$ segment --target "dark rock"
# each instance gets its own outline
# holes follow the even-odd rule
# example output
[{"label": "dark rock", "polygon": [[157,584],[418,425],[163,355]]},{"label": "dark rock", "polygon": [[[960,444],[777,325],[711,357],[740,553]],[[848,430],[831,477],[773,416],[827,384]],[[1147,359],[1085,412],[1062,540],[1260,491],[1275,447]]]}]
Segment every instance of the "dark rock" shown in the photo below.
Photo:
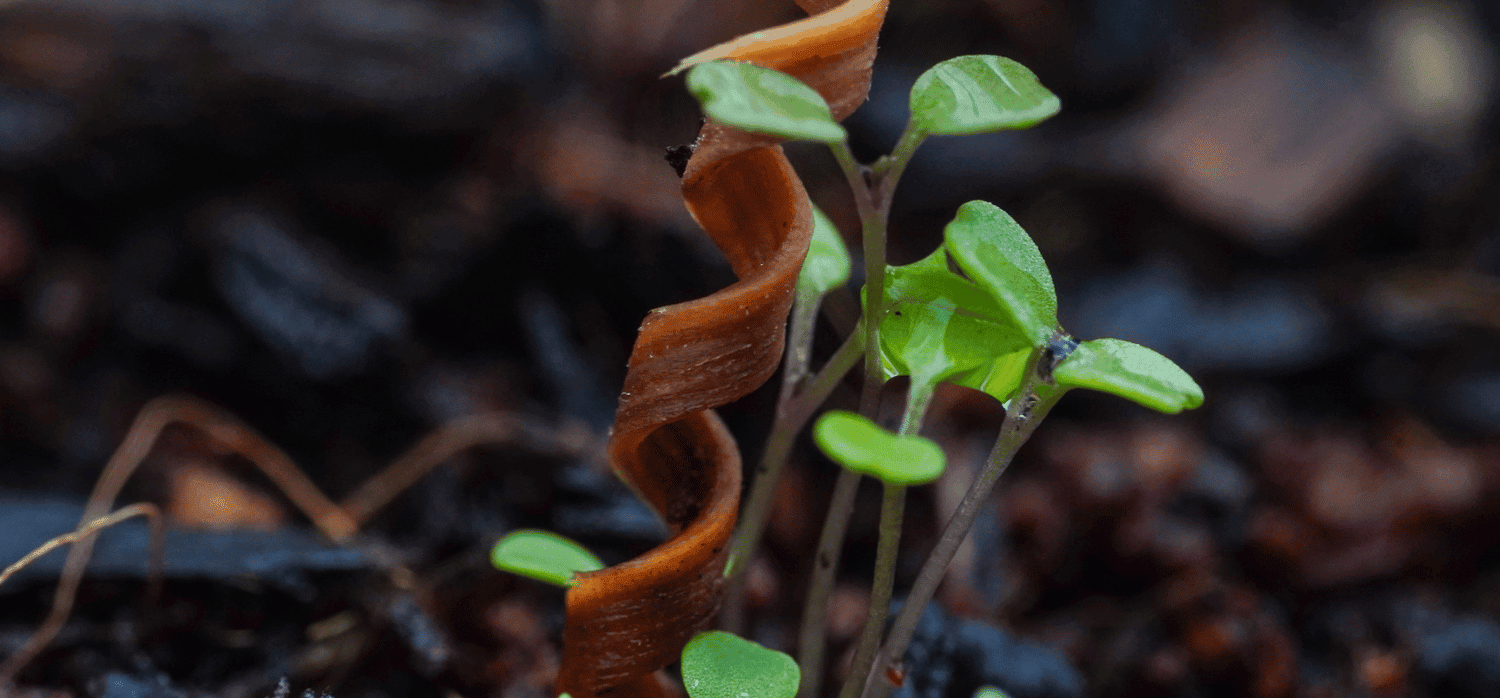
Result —
[{"label": "dark rock", "polygon": [[1012,698],[1075,698],[1084,694],[1083,677],[1061,654],[1041,644],[1018,638],[995,626],[980,622],[954,618],[935,605],[928,605],[904,659],[906,669],[905,682],[897,694],[898,698],[968,698],[984,685],[999,687]]}]

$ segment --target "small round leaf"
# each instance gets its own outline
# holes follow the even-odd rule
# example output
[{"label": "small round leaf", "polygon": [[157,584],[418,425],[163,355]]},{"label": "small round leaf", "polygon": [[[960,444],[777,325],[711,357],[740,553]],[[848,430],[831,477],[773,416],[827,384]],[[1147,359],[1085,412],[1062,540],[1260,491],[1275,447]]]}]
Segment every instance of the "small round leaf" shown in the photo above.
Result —
[{"label": "small round leaf", "polygon": [[1082,387],[1111,393],[1165,413],[1173,414],[1200,406],[1204,399],[1202,390],[1188,374],[1168,358],[1148,348],[1119,339],[1097,339],[1081,343],[1075,351],[1054,370],[1053,377],[1059,387]]},{"label": "small round leaf", "polygon": [[549,583],[569,588],[576,586],[575,573],[600,570],[605,566],[598,558],[578,543],[556,534],[537,530],[519,530],[506,535],[492,548],[491,561],[496,568]]},{"label": "small round leaf", "polygon": [[925,484],[936,480],[946,468],[945,454],[932,440],[913,435],[902,436],[887,431],[860,415],[843,411],[829,411],[820,417],[814,428],[815,441],[826,455],[850,470],[875,477],[887,483],[905,486]]},{"label": "small round leaf", "polygon": [[823,296],[831,290],[847,283],[851,268],[850,257],[837,229],[822,211],[814,205],[812,209],[814,226],[811,242],[797,281],[796,290],[797,297],[804,302]]},{"label": "small round leaf", "polygon": [[945,229],[945,245],[963,271],[1005,309],[1032,346],[1041,346],[1054,331],[1057,324],[1057,300],[1051,276],[1038,248],[1029,236],[1011,216],[992,204],[982,201],[972,201],[961,206],[953,221]]},{"label": "small round leaf", "polygon": [[790,75],[750,64],[730,61],[714,61],[694,66],[687,75],[687,87],[700,103],[705,113],[714,121],[750,132],[767,134],[794,140],[805,140],[834,143],[845,139],[845,131],[832,117],[825,100],[814,90]]},{"label": "small round leaf", "polygon": [[792,698],[796,694],[800,681],[800,671],[795,661],[787,654],[766,648],[756,643],[722,631],[711,631],[698,634],[684,646],[681,658],[681,671],[685,688],[691,698]]},{"label": "small round leaf", "polygon": [[1010,59],[987,55],[970,55],[943,61],[921,75],[912,88],[910,102],[913,125],[926,134],[951,135],[972,134],[1007,129],[1027,128],[1057,113],[1061,107],[1058,98],[1044,87],[1030,70]]}]

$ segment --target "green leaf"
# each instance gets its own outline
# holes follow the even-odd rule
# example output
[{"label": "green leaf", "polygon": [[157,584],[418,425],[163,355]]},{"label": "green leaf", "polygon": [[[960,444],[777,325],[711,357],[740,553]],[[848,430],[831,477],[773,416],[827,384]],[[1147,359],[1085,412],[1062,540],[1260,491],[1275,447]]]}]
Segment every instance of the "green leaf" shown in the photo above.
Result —
[{"label": "green leaf", "polygon": [[963,205],[945,230],[945,245],[965,274],[990,295],[1019,327],[1032,346],[1044,345],[1057,325],[1057,302],[1053,283],[1045,262],[1034,242],[1011,216],[992,204],[982,201],[972,201]]},{"label": "green leaf", "polygon": [[1059,387],[1082,387],[1115,394],[1156,410],[1171,414],[1200,406],[1204,399],[1202,390],[1186,372],[1169,359],[1148,348],[1119,339],[1097,339],[1084,342],[1053,371],[1053,378]]},{"label": "green leaf", "polygon": [[798,299],[805,302],[821,297],[831,290],[847,283],[851,267],[849,255],[836,227],[815,204],[812,208],[814,226],[811,242],[797,281],[796,292]]},{"label": "green leaf", "polygon": [[948,270],[945,250],[941,247],[926,258],[912,264],[887,268],[885,285],[886,305],[881,327],[882,362],[889,377],[908,374],[916,384],[931,384],[987,366],[996,356],[1026,347],[1026,339],[1006,317],[1006,313],[980,287]]},{"label": "green leaf", "polygon": [[1002,355],[975,369],[950,378],[949,382],[985,392],[1003,403],[1007,403],[1019,389],[1024,379],[1025,369],[1032,350],[1027,347]]},{"label": "green leaf", "polygon": [[576,586],[575,573],[601,570],[605,564],[581,545],[560,535],[540,530],[519,530],[509,534],[499,541],[492,550],[491,561],[496,568],[549,583],[569,588]]},{"label": "green leaf", "polygon": [[766,648],[756,643],[722,631],[711,631],[698,634],[684,646],[681,658],[681,671],[685,688],[691,698],[791,698],[796,694],[800,680],[800,671],[795,661],[787,654]]},{"label": "green leaf", "polygon": [[828,411],[821,416],[814,427],[815,441],[826,455],[850,470],[875,477],[887,483],[906,486],[923,484],[934,481],[942,474],[946,464],[944,452],[931,440],[915,435],[901,436],[887,431],[860,415],[843,411]]},{"label": "green leaf", "polygon": [[988,685],[983,685],[977,691],[972,698],[1009,698],[1007,694],[1000,689],[996,687]]},{"label": "green leaf", "polygon": [[714,121],[747,131],[772,135],[793,140],[807,140],[834,143],[845,139],[845,130],[833,119],[825,100],[814,90],[790,75],[750,64],[730,61],[714,61],[695,66],[688,73],[687,86],[700,103],[705,113]]},{"label": "green leaf", "polygon": [[946,60],[925,72],[914,84],[910,98],[911,117],[915,128],[927,134],[960,135],[1029,127],[1059,112],[1060,100],[1043,86],[1032,72],[1015,61],[997,56],[971,55]]}]

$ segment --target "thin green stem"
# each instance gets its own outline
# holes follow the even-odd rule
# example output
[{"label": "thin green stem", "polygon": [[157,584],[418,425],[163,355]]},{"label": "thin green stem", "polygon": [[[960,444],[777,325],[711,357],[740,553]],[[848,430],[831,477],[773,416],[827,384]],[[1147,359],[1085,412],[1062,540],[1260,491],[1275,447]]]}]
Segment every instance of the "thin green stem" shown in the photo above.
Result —
[{"label": "thin green stem", "polygon": [[892,683],[874,678],[885,668],[898,666],[926,606],[933,597],[959,546],[967,535],[982,506],[987,500],[995,484],[1034,430],[1065,391],[1055,389],[1039,391],[1037,368],[1045,353],[1037,348],[1029,358],[1023,383],[1012,401],[998,438],[980,475],[970,488],[945,527],[941,536],[919,574],[883,645],[865,675],[864,698],[886,698],[894,688]]},{"label": "thin green stem", "polygon": [[[891,154],[881,158],[871,167],[875,175],[884,179],[893,179],[899,177],[899,171],[904,169],[918,147],[928,135],[916,130],[909,121],[907,127],[900,138],[896,147]],[[898,173],[894,178],[890,175],[893,168]]]},{"label": "thin green stem", "polygon": [[799,664],[801,668],[801,683],[798,694],[799,698],[816,698],[820,692],[826,630],[825,626],[826,610],[851,511],[861,475],[840,467],[840,473],[832,495],[817,549],[799,637]]},{"label": "thin green stem", "polygon": [[[906,487],[886,482],[884,485],[878,544],[869,606],[850,672],[840,693],[840,698],[854,698],[860,694],[883,633],[893,591],[897,556],[904,518],[904,506]],[[933,397],[935,385],[913,381],[907,395],[907,402],[899,433],[903,436],[916,436]]]},{"label": "thin green stem", "polygon": [[921,425],[930,406],[935,392],[935,385],[925,385],[913,380],[907,394],[907,404],[900,428],[899,435],[918,435]]},{"label": "thin green stem", "polygon": [[802,380],[806,377],[810,360],[812,336],[821,296],[804,297],[799,294],[792,308],[782,373],[782,381],[772,425],[750,494],[741,511],[754,516],[742,516],[731,549],[725,572],[729,579],[720,620],[722,629],[735,634],[743,634],[745,624],[744,607],[746,580],[742,574],[758,542],[769,512],[770,496],[802,425],[787,418],[789,405]]},{"label": "thin green stem", "polygon": [[[879,400],[884,379],[879,350],[879,327],[884,315],[884,289],[886,233],[893,189],[922,136],[909,134],[903,136],[897,152],[883,164],[879,174],[857,163],[845,140],[829,146],[851,188],[862,225],[865,284],[865,304],[862,328],[865,351],[865,367],[859,412],[872,420],[878,416]],[[822,532],[805,608],[799,644],[803,679],[799,692],[800,698],[815,698],[820,688],[826,629],[825,614],[860,475],[841,469]]]},{"label": "thin green stem", "polygon": [[[857,362],[863,350],[863,336],[856,333],[848,337],[820,371],[799,390],[785,378],[775,417],[751,490],[743,504],[739,527],[733,542],[725,575],[735,576],[727,593],[725,628],[738,633],[739,628],[731,628],[727,614],[734,608],[735,585],[743,589],[742,574],[761,537],[773,503],[774,489],[787,462],[797,436],[806,425],[812,415],[823,403]],[[805,377],[805,356],[802,360]],[[792,366],[788,358],[788,370]]]},{"label": "thin green stem", "polygon": [[[885,251],[886,217],[882,205],[880,187],[873,179],[869,169],[857,163],[845,140],[831,146],[834,156],[845,175],[852,192],[861,221],[865,279],[865,306],[863,327],[866,347],[879,347],[879,332],[884,304]],[[880,391],[884,379],[879,352],[873,350],[866,353],[864,379],[860,403],[860,413],[873,419],[877,416]]]},{"label": "thin green stem", "polygon": [[868,610],[852,666],[840,694],[840,698],[855,698],[860,692],[879,643],[889,609],[894,583],[896,563],[903,521],[906,486],[886,482],[884,486],[876,560]]},{"label": "thin green stem", "polygon": [[821,304],[821,295],[799,300],[795,302],[791,312],[787,338],[787,344],[778,406],[787,403],[797,391],[809,372],[813,333],[819,308]]}]

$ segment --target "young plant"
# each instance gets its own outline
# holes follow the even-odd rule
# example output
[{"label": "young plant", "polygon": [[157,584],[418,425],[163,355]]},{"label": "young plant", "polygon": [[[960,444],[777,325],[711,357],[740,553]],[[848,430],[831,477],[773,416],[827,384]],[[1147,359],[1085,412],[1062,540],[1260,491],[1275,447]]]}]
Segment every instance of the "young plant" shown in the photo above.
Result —
[{"label": "young plant", "polygon": [[[1078,343],[1061,328],[1052,276],[1033,241],[1009,214],[983,200],[965,204],[945,229],[943,245],[922,261],[894,268],[884,263],[884,242],[892,192],[909,159],[925,137],[1031,127],[1057,112],[1061,104],[1024,66],[997,56],[964,56],[941,63],[920,77],[910,93],[912,116],[893,153],[866,167],[853,160],[843,133],[811,90],[762,67],[723,62],[702,64],[689,71],[688,84],[711,120],[757,133],[827,143],[852,186],[862,223],[866,276],[862,324],[819,377],[841,373],[849,352],[864,350],[865,376],[859,415],[833,412],[820,419],[814,437],[827,454],[843,465],[819,545],[801,640],[804,697],[817,696],[822,658],[822,614],[859,476],[867,473],[884,481],[885,491],[870,613],[841,696],[886,695],[893,685],[873,677],[896,670],[924,607],[998,477],[1058,399],[1073,387],[1113,393],[1171,414],[1202,404],[1202,389],[1172,361],[1145,347],[1110,338]],[[917,435],[936,386],[944,381],[984,391],[1006,405],[1008,414],[986,464],[943,531],[888,633],[884,631],[906,486],[929,481],[942,471],[942,451]],[[799,382],[807,373],[810,331],[794,331],[773,439],[754,485],[738,537],[731,572],[741,572],[765,521],[759,513],[784,462],[788,443],[810,416]],[[872,423],[882,384],[898,374],[911,377],[899,434],[890,434]]]},{"label": "young plant", "polygon": [[[739,604],[733,590],[756,548],[776,481],[797,435],[850,368],[865,357],[859,414],[832,413],[820,421],[814,437],[841,468],[818,545],[800,643],[802,696],[816,696],[822,671],[823,615],[858,482],[866,473],[884,481],[881,530],[870,610],[842,696],[886,695],[892,683],[872,677],[895,674],[920,614],[1000,474],[1062,394],[1075,387],[1107,391],[1168,413],[1202,404],[1202,392],[1187,374],[1154,351],[1118,340],[1075,341],[1060,327],[1052,278],[1033,241],[1009,215],[985,201],[965,204],[945,230],[943,245],[920,262],[895,268],[885,262],[886,229],[894,189],[917,147],[928,137],[1031,127],[1059,111],[1060,103],[1025,67],[998,56],[965,56],[945,61],[922,75],[910,92],[911,120],[891,153],[866,166],[855,161],[839,122],[864,100],[885,0],[850,0],[827,12],[697,53],[678,66],[709,118],[683,171],[683,199],[691,213],[726,253],[741,282],[706,299],[653,311],[643,323],[631,360],[609,448],[616,470],[667,518],[677,536],[645,557],[617,567],[586,571],[572,549],[539,539],[498,556],[497,563],[568,586],[568,625],[558,688],[581,698],[603,694],[661,694],[650,674],[680,649],[689,692],[752,698],[751,686],[799,681],[789,658],[750,664],[740,684],[711,681],[726,676],[717,661],[755,645],[725,633],[689,636],[713,604],[718,570],[730,576],[728,625],[738,627]],[[929,481],[944,469],[941,450],[918,435],[935,389],[945,382],[981,390],[1005,404],[1007,415],[987,462],[944,529],[889,630],[884,630],[907,487]],[[851,186],[861,221],[865,285],[861,323],[820,370],[810,370],[812,330],[822,295],[847,282],[849,261],[832,228],[814,209],[775,142],[782,138],[826,143]],[[776,418],[737,532],[729,534],[738,487],[738,452],[710,408],[740,397],[770,377],[786,337],[786,363]],[[873,423],[884,382],[901,374],[911,378],[898,433],[888,433]],[[666,622],[651,613],[652,599],[698,598]],[[672,583],[694,584],[693,595],[668,590]],[[631,609],[625,621],[611,609]],[[810,76],[811,88],[793,75]]]}]

